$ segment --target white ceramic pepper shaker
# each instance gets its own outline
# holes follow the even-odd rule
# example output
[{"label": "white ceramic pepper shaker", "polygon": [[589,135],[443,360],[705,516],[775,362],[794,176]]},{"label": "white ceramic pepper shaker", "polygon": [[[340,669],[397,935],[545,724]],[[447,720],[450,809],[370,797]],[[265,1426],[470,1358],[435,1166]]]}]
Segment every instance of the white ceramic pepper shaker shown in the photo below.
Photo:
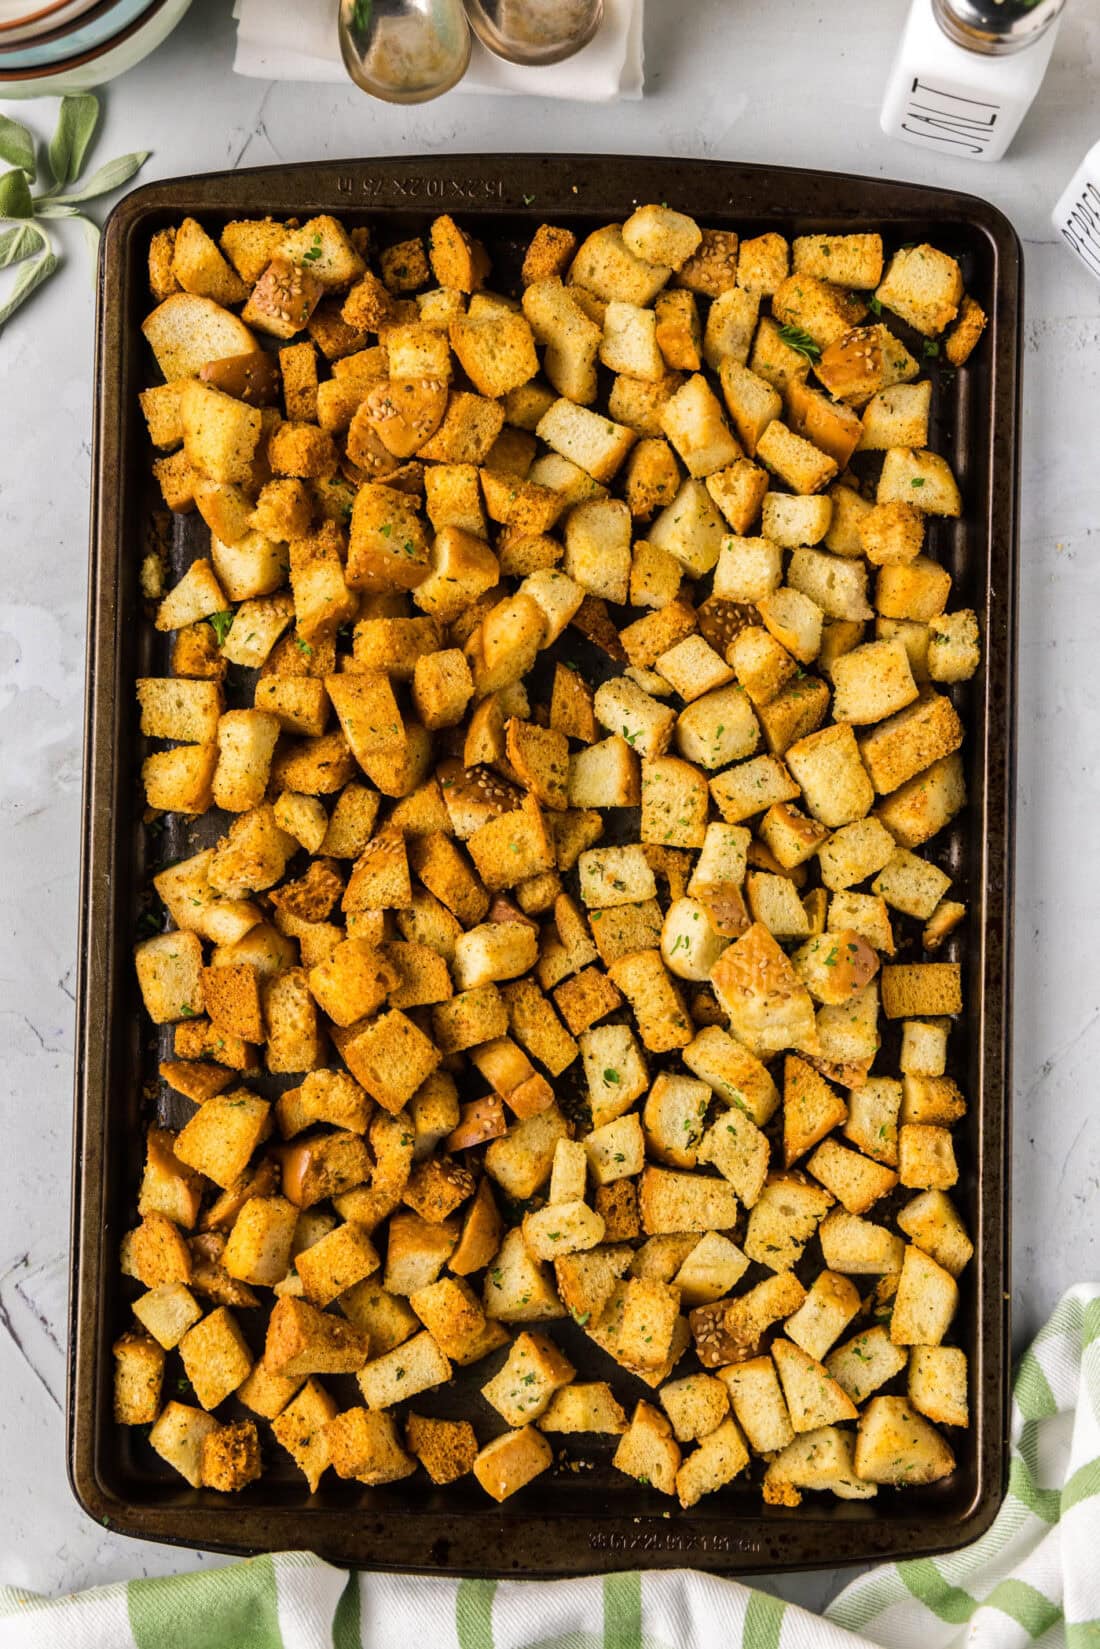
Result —
[{"label": "white ceramic pepper shaker", "polygon": [[913,0],[886,89],[881,116],[882,129],[889,135],[933,151],[975,160],[994,161],[1003,157],[1039,89],[1051,55],[1065,0]]},{"label": "white ceramic pepper shaker", "polygon": [[1100,278],[1100,141],[1090,149],[1054,208],[1052,219],[1054,226],[1090,271]]}]

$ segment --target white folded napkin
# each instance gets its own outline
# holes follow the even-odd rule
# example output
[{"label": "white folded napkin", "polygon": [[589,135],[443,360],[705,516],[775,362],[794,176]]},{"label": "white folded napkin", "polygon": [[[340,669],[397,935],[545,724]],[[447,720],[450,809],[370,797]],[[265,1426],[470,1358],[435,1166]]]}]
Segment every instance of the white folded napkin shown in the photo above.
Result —
[{"label": "white folded napkin", "polygon": [[[642,97],[643,91],[643,0],[605,0],[605,19],[595,38],[575,56],[555,65],[535,68],[513,65],[487,51],[475,39],[468,73],[454,91],[498,95],[518,95],[603,103]],[[241,75],[276,80],[343,82],[347,79],[337,41],[337,0],[237,0],[238,33],[234,69]]]}]

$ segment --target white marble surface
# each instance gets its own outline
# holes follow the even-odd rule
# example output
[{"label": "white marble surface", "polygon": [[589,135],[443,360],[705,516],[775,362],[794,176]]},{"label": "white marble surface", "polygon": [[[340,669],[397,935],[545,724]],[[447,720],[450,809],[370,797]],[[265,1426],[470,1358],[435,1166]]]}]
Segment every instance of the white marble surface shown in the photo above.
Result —
[{"label": "white marble surface", "polygon": [[[903,14],[902,0],[649,1],[647,98],[641,104],[590,107],[455,96],[407,113],[370,104],[348,88],[259,83],[233,77],[229,4],[199,0],[166,48],[110,88],[99,156],[150,146],[146,177],[332,156],[578,148],[807,164],[950,185],[990,196],[1015,222],[1027,250],[1026,394],[1024,411],[1018,902],[1015,1250],[1013,1288],[1017,1345],[1030,1335],[1066,1284],[1099,1275],[1097,1197],[1100,1162],[1093,1061],[1100,1061],[1100,975],[1093,962],[1100,865],[1094,849],[1100,800],[1100,672],[1100,289],[1053,239],[1049,209],[1087,146],[1100,135],[1100,13],[1092,3],[1071,3],[1042,95],[1008,160],[995,167],[948,161],[886,142],[877,128],[878,97]],[[89,442],[91,419],[92,299],[83,247],[62,228],[67,267],[0,338],[0,1131],[0,1522],[5,1532],[0,1580],[52,1594],[115,1578],[191,1569],[217,1558],[115,1538],[87,1520],[70,1496],[64,1467],[64,1355]],[[834,1593],[839,1577],[825,1573],[763,1584],[814,1607]],[[53,103],[9,109],[47,131]]]}]

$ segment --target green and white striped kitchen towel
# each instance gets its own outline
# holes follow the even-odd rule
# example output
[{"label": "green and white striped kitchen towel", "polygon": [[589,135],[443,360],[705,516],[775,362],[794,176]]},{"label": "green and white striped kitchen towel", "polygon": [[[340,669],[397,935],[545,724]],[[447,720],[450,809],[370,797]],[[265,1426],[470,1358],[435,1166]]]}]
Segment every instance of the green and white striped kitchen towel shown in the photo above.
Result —
[{"label": "green and white striped kitchen towel", "polygon": [[1100,1285],[1071,1289],[1021,1362],[1015,1383],[1010,1488],[1003,1508],[987,1536],[951,1557],[886,1566],[854,1580],[821,1618],[730,1581],[684,1571],[555,1582],[460,1581],[369,1574],[351,1577],[307,1554],[279,1554],[197,1575],[121,1583],[52,1602],[13,1588],[0,1588],[0,1649],[406,1649],[419,1643],[433,1649],[772,1649],[1075,1649],[1100,1649]]}]

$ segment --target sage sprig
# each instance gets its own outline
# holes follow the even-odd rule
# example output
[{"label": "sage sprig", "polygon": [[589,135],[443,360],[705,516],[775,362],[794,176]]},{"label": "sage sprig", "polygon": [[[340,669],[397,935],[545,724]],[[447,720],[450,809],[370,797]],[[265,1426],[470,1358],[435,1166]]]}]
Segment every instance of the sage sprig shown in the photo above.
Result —
[{"label": "sage sprig", "polygon": [[38,147],[34,134],[19,122],[0,114],[0,159],[12,168],[0,175],[0,268],[22,265],[0,308],[0,327],[54,272],[60,262],[41,220],[71,218],[78,223],[94,261],[100,233],[98,225],[81,209],[89,202],[118,190],[141,170],[149,151],[134,152],[103,164],[81,184],[81,175],[98,126],[100,105],[94,94],[63,97],[56,129],[47,147],[45,159],[51,181],[48,187],[32,194],[39,177]]}]

